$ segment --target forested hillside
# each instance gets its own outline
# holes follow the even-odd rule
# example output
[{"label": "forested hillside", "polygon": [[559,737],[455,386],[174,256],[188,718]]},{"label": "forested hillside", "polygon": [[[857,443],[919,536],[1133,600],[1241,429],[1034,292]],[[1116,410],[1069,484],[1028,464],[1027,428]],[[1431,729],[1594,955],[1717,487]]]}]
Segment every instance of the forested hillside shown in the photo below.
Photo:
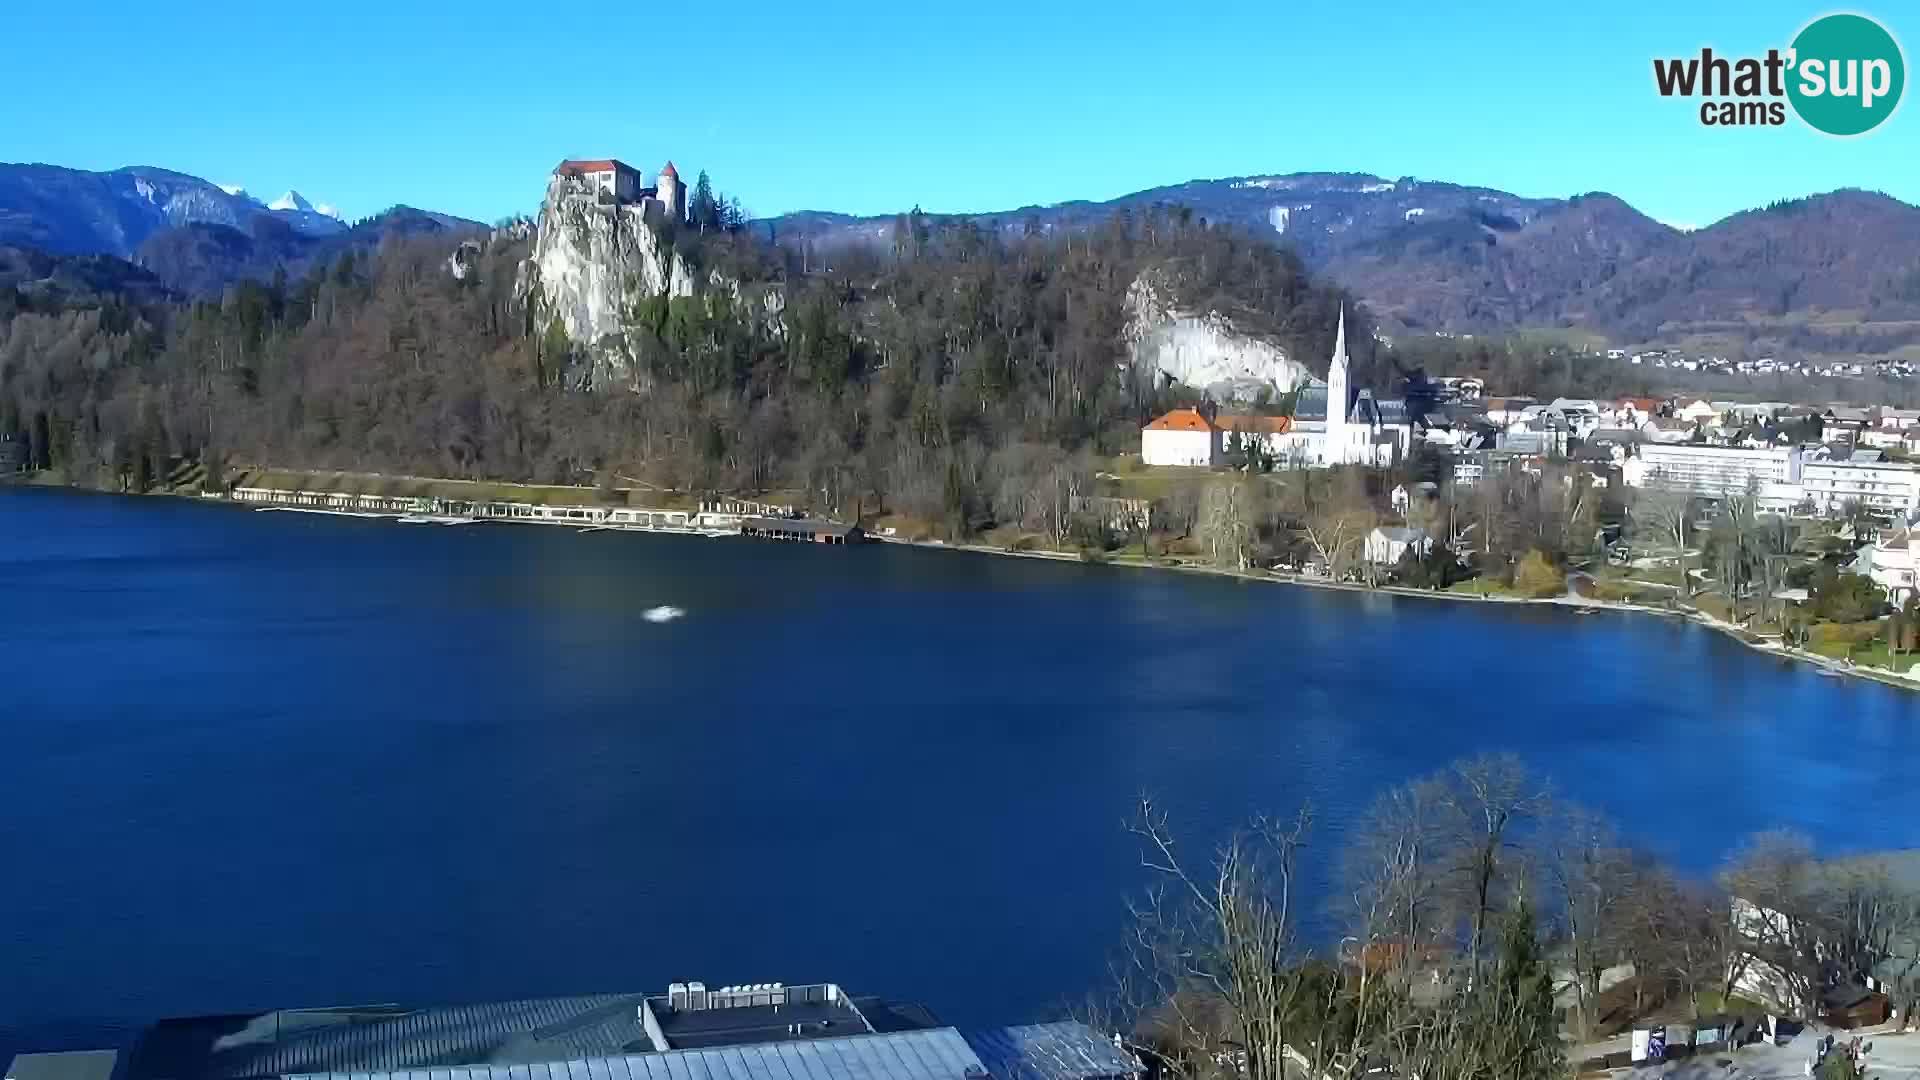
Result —
[{"label": "forested hillside", "polygon": [[[0,431],[30,440],[35,463],[137,484],[179,458],[203,458],[221,468],[256,463],[575,484],[616,475],[682,491],[792,492],[823,511],[882,505],[966,530],[992,518],[996,499],[1074,454],[1132,449],[1141,422],[1170,403],[1175,393],[1123,367],[1123,297],[1143,269],[1154,268],[1197,303],[1229,304],[1323,367],[1344,295],[1307,275],[1293,255],[1184,214],[1159,213],[1072,234],[1000,237],[962,222],[917,221],[890,250],[850,252],[825,269],[787,260],[742,232],[667,237],[698,264],[767,279],[786,292],[783,318],[772,328],[747,318],[721,289],[683,298],[633,298],[638,365],[625,383],[581,389],[579,347],[531,319],[515,285],[530,243],[510,232],[495,233],[462,280],[447,272],[448,238],[389,236],[372,255],[350,251],[297,277],[231,285],[219,301],[19,303],[0,329]],[[1382,382],[1363,310],[1349,309],[1349,334],[1362,375]]]}]

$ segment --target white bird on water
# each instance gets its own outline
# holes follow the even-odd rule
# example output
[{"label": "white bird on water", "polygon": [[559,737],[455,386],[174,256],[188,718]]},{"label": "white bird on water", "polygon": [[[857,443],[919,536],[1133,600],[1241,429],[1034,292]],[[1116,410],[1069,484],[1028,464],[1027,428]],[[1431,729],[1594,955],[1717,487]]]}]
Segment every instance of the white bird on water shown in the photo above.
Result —
[{"label": "white bird on water", "polygon": [[683,609],[669,605],[661,605],[646,609],[643,613],[643,617],[648,621],[654,623],[665,623],[678,618],[685,614]]}]

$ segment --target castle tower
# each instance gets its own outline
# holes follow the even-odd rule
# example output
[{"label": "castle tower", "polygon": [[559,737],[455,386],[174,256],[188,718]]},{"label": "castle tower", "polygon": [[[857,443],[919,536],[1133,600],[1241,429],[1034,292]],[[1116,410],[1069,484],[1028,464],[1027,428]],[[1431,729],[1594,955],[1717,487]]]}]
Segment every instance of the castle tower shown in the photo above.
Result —
[{"label": "castle tower", "polygon": [[1344,304],[1340,313],[1334,349],[1329,366],[1324,444],[1326,463],[1330,465],[1345,464],[1350,457],[1348,424],[1349,392],[1348,357],[1345,343]]},{"label": "castle tower", "polygon": [[656,194],[668,218],[677,222],[684,221],[686,216],[682,187],[674,164],[669,160],[661,171],[658,177]]}]

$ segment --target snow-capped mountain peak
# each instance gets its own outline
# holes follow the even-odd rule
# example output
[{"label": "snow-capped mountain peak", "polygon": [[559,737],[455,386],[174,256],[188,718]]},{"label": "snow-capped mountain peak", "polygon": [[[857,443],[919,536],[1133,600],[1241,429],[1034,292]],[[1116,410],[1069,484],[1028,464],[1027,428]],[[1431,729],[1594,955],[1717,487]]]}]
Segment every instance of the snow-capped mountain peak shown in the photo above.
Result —
[{"label": "snow-capped mountain peak", "polygon": [[230,196],[239,197],[243,198],[248,197],[248,193],[246,189],[243,185],[233,184],[216,184],[217,187]]},{"label": "snow-capped mountain peak", "polygon": [[342,214],[337,208],[330,204],[321,203],[314,206],[314,212],[321,215],[337,220],[342,220]]},{"label": "snow-capped mountain peak", "polygon": [[268,209],[279,211],[291,210],[305,212],[312,212],[315,207],[296,191],[290,190],[278,198],[267,204]]}]

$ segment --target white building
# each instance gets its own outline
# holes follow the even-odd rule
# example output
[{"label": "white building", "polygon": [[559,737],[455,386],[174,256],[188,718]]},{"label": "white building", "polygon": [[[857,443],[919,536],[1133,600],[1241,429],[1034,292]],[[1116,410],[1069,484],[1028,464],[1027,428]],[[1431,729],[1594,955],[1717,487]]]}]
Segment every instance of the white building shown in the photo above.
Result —
[{"label": "white building", "polygon": [[1407,551],[1413,550],[1418,558],[1425,555],[1432,549],[1432,540],[1424,530],[1415,527],[1397,526],[1375,527],[1368,535],[1364,543],[1363,558],[1370,563],[1388,565],[1397,563]]},{"label": "white building", "polygon": [[1896,605],[1903,604],[1908,597],[1920,594],[1920,561],[1916,557],[1914,529],[1890,530],[1873,544],[1861,549],[1852,570],[1869,577],[1887,592],[1889,600]]},{"label": "white building", "polygon": [[1187,467],[1214,467],[1224,464],[1237,441],[1257,446],[1278,463],[1288,451],[1288,438],[1292,425],[1288,417],[1203,412],[1194,408],[1175,409],[1151,422],[1142,430],[1142,462],[1148,465]]},{"label": "white building", "polygon": [[1149,423],[1142,431],[1142,462],[1148,466],[1212,467],[1220,463],[1223,453],[1223,440],[1220,428],[1195,409],[1175,409]]},{"label": "white building", "polygon": [[1710,403],[1704,400],[1695,400],[1676,411],[1675,416],[1688,422],[1698,424],[1715,422],[1721,413]]},{"label": "white building", "polygon": [[1762,488],[1771,483],[1798,484],[1802,477],[1802,456],[1798,448],[1751,449],[1697,445],[1666,445],[1649,443],[1639,447],[1638,456],[1622,464],[1623,479],[1628,486],[1674,488],[1712,497],[1746,493],[1750,488]]},{"label": "white building", "polygon": [[1882,430],[1899,431],[1920,426],[1920,409],[1906,409],[1889,407],[1881,409],[1880,418]]},{"label": "white building", "polygon": [[1848,459],[1817,459],[1805,461],[1802,471],[1801,483],[1817,512],[1830,515],[1838,512],[1849,502],[1857,502],[1873,510],[1890,514],[1902,514],[1920,507],[1920,465],[1882,461],[1860,461]]},{"label": "white building", "polygon": [[1349,366],[1342,310],[1324,394],[1323,419],[1313,419],[1312,403],[1304,401],[1300,416],[1277,441],[1282,448],[1278,456],[1282,463],[1297,467],[1354,464],[1383,467],[1409,453],[1413,434],[1412,420],[1404,402],[1375,400],[1365,389],[1354,395],[1350,389]]}]

